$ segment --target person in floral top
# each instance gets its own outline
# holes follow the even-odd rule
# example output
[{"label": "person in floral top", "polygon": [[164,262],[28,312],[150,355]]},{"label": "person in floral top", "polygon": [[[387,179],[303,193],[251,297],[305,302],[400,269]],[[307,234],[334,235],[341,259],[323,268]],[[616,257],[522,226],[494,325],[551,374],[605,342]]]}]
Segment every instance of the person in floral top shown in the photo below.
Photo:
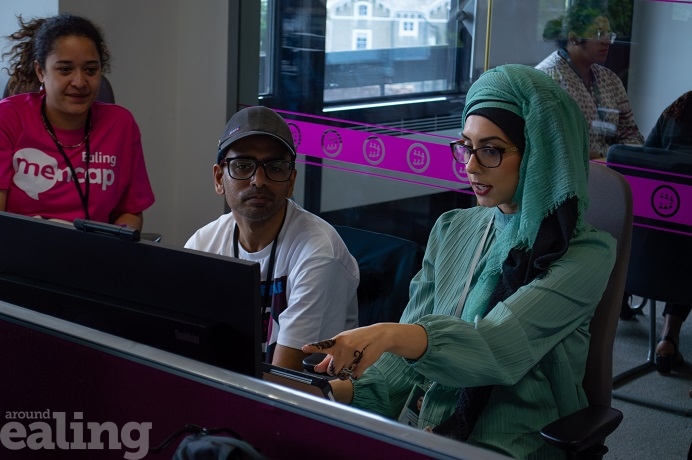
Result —
[{"label": "person in floral top", "polygon": [[568,11],[562,23],[562,33],[556,38],[559,48],[535,67],[547,73],[574,98],[581,109],[589,126],[590,159],[605,157],[610,144],[643,144],[644,140],[635,121],[623,83],[615,73],[602,65],[607,58],[610,45],[615,42],[616,34],[611,31],[608,19],[593,9],[586,9],[578,5]]}]

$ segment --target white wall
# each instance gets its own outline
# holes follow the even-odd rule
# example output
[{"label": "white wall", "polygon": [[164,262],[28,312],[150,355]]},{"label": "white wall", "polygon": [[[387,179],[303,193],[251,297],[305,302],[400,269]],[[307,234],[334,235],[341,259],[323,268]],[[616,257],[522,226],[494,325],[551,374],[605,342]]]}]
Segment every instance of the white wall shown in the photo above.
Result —
[{"label": "white wall", "polygon": [[692,1],[683,3],[643,0],[635,0],[632,33],[632,41],[628,90],[630,102],[636,121],[645,139],[649,134],[660,114],[667,106],[683,93],[692,90],[692,53],[689,48],[692,43]]},{"label": "white wall", "polygon": [[[3,39],[18,29],[19,25],[16,17],[20,14],[25,21],[33,18],[42,17],[53,15],[58,12],[58,0],[17,0],[9,1],[5,0],[0,5],[0,37],[4,37],[0,44],[2,52],[9,51],[8,42]],[[8,74],[6,69],[7,63],[0,57],[0,84],[0,91],[4,90],[6,84],[8,79]]]}]

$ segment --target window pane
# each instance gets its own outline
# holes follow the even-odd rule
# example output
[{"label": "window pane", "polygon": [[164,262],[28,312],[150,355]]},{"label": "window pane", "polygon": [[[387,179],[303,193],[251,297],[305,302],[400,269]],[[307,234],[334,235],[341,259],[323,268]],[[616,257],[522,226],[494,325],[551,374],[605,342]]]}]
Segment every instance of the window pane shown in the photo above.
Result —
[{"label": "window pane", "polygon": [[[304,135],[298,158],[299,179],[297,199],[307,209],[327,217],[330,222],[382,231],[417,240],[423,244],[437,216],[448,209],[473,205],[474,197],[463,188],[463,179],[439,175],[453,166],[447,142],[459,138],[466,91],[485,69],[512,62],[535,66],[557,49],[555,35],[566,12],[577,0],[380,0],[267,0],[274,7],[273,46],[262,48],[274,54],[273,90],[263,101],[297,123],[311,123],[319,132]],[[597,1],[606,5],[612,31],[618,34],[603,65],[617,73],[627,89],[643,72],[629,73],[629,58],[657,37],[630,45],[633,0]],[[401,147],[400,140],[416,138],[430,153],[432,169],[412,174],[403,171],[409,166],[409,150],[415,154],[419,151]],[[361,142],[362,133],[380,137],[381,145]],[[343,143],[331,143],[329,134],[332,130],[339,130]],[[648,114],[634,111],[637,121]],[[332,144],[340,146],[338,153],[330,150]],[[371,155],[385,160],[375,162]],[[432,171],[439,163],[443,169]]]},{"label": "window pane", "polygon": [[259,80],[259,95],[266,95],[272,92],[271,81],[272,71],[271,64],[272,60],[271,45],[271,41],[274,36],[273,29],[273,16],[270,12],[270,4],[269,0],[261,0],[260,27],[260,57]]},{"label": "window pane", "polygon": [[457,65],[457,42],[449,43],[449,36],[457,37],[457,20],[450,21],[451,2],[435,0],[403,0],[388,2],[386,8],[383,3],[347,2],[336,0],[327,0],[327,9],[325,48],[326,56],[324,102],[329,103],[344,101],[449,91],[458,89],[455,80],[455,69]]}]

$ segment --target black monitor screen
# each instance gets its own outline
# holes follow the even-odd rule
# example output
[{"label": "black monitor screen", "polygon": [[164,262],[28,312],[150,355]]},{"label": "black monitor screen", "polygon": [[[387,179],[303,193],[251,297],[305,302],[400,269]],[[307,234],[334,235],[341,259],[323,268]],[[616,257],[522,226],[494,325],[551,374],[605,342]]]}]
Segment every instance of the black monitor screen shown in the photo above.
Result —
[{"label": "black monitor screen", "polygon": [[0,300],[68,320],[145,344],[247,375],[260,376],[261,347],[260,290],[259,264],[148,241],[128,241],[105,234],[80,231],[68,225],[4,212],[0,212],[0,233],[3,243],[0,247]]},{"label": "black monitor screen", "polygon": [[[650,175],[658,171],[670,172],[685,175],[692,175],[692,151],[679,151],[636,145],[617,144],[610,147],[607,156],[608,166],[616,170],[621,169],[621,173],[625,175],[643,175],[636,171],[642,171],[646,174]],[[689,183],[689,177],[686,182]]]}]

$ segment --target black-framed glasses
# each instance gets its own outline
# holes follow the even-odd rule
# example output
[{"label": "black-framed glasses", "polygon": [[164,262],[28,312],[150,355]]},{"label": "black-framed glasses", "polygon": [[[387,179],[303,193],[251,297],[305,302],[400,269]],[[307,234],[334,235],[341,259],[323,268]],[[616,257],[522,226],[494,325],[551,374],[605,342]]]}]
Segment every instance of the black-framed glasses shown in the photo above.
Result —
[{"label": "black-framed glasses", "polygon": [[593,37],[589,37],[590,39],[595,40],[600,42],[613,44],[617,36],[616,34],[612,32],[608,32],[600,30],[597,30],[594,35]]},{"label": "black-framed glasses", "polygon": [[250,158],[225,158],[225,162],[227,166],[228,173],[231,178],[238,180],[247,180],[252,178],[255,174],[258,167],[262,166],[265,174],[269,180],[276,182],[284,182],[289,181],[296,162],[285,160],[275,160],[261,161]]},{"label": "black-framed glasses", "polygon": [[476,155],[476,159],[480,165],[486,168],[495,168],[501,165],[503,154],[509,152],[517,152],[520,150],[516,147],[495,147],[485,146],[474,149],[464,143],[464,141],[458,140],[450,143],[452,154],[456,161],[463,164],[468,164],[472,155]]}]

